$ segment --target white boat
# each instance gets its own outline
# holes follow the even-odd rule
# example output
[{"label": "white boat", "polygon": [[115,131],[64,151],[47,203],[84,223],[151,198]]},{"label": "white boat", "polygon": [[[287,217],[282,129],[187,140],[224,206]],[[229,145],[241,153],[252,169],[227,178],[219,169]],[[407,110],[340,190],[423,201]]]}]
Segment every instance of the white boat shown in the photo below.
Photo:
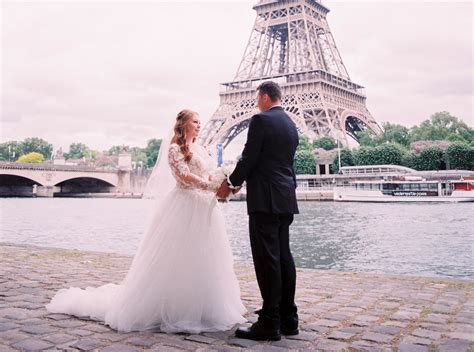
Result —
[{"label": "white boat", "polygon": [[347,185],[334,187],[333,192],[333,197],[334,201],[373,202],[474,202],[474,180],[470,179],[448,180],[426,180],[417,176],[402,176],[397,180],[358,181],[354,181]]}]

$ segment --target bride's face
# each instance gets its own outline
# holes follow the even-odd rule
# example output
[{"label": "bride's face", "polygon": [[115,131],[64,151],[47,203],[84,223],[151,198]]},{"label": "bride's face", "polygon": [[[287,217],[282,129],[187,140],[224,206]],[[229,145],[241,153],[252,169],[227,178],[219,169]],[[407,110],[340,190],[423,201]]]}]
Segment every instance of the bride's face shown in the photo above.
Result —
[{"label": "bride's face", "polygon": [[199,135],[200,129],[200,119],[198,114],[194,114],[193,116],[188,122],[186,126],[186,135],[191,138],[195,138]]}]

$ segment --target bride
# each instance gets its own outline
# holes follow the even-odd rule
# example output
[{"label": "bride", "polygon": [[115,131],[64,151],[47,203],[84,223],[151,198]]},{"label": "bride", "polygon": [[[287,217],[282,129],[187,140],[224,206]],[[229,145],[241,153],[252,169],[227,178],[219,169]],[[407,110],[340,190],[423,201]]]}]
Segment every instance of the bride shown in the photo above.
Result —
[{"label": "bride", "polygon": [[[233,258],[226,232],[225,221],[216,201],[215,190],[211,188],[210,176],[213,166],[212,159],[203,147],[195,143],[200,129],[199,114],[189,110],[183,110],[177,115],[173,137],[168,148],[164,142],[160,149],[160,155],[152,175],[157,174],[158,188],[152,192],[160,198],[125,279],[119,284],[110,283],[96,288],[88,287],[84,290],[76,287],[59,290],[46,307],[51,313],[64,313],[101,321],[113,328],[123,332],[159,329],[164,332],[180,332],[199,333],[205,331],[230,330],[234,324],[247,321],[242,315],[247,311],[240,300],[240,288],[233,269]],[[175,186],[170,188],[166,181],[166,172],[171,175]],[[168,159],[163,157],[167,151]]]}]

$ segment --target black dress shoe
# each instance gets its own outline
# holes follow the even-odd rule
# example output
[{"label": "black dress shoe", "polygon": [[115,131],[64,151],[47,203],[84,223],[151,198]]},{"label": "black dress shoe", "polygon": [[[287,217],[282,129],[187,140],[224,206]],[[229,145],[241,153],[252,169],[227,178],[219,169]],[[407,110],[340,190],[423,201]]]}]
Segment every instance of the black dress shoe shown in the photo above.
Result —
[{"label": "black dress shoe", "polygon": [[296,326],[296,328],[292,328],[283,326],[281,328],[281,333],[286,336],[294,336],[299,334],[299,330]]},{"label": "black dress shoe", "polygon": [[287,317],[283,319],[282,319],[280,327],[282,334],[288,336],[292,336],[297,335],[299,334],[298,325],[298,317],[296,316],[290,316],[292,317]]},{"label": "black dress shoe", "polygon": [[250,327],[246,328],[238,328],[235,333],[236,337],[244,339],[248,339],[258,341],[264,341],[266,340],[277,341],[281,340],[281,334],[279,329],[274,329],[265,327],[258,321]]}]

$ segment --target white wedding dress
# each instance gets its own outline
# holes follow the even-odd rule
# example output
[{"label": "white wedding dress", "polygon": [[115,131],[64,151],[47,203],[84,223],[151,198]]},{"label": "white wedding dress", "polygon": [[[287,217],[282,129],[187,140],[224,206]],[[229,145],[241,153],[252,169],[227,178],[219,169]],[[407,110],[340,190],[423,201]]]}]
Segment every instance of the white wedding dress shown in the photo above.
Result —
[{"label": "white wedding dress", "polygon": [[158,329],[165,332],[185,332],[196,333],[207,331],[228,330],[237,323],[246,322],[242,315],[247,311],[241,302],[239,285],[233,269],[233,257],[227,236],[224,218],[213,192],[203,190],[212,169],[212,160],[202,146],[192,144],[193,157],[187,163],[177,144],[170,144],[168,155],[168,161],[177,185],[170,191],[153,216],[142,240],[125,279],[119,284],[110,283],[100,287],[82,289],[75,287],[59,290],[46,307],[49,312],[85,316],[101,321],[115,329],[125,332]]}]

